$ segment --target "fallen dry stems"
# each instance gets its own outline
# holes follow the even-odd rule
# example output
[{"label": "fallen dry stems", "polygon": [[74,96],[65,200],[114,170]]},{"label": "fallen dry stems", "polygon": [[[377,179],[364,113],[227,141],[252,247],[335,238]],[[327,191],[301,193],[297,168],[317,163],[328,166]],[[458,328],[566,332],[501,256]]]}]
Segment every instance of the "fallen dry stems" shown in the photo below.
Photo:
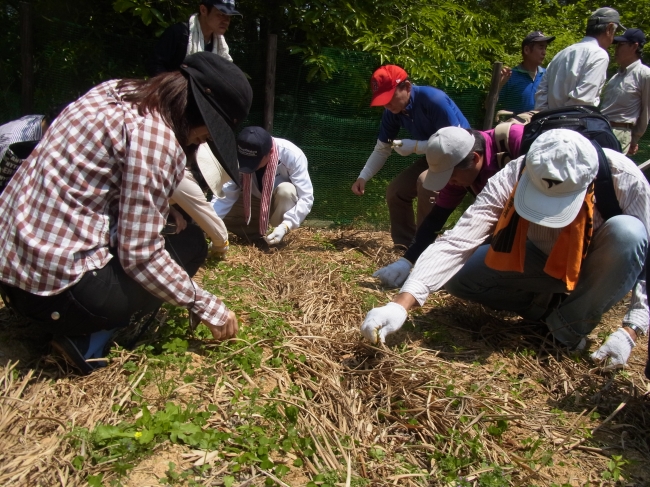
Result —
[{"label": "fallen dry stems", "polygon": [[[638,369],[628,371],[629,379],[590,373],[588,360],[568,357],[545,338],[520,328],[517,318],[456,300],[441,292],[432,296],[424,309],[411,315],[412,324],[389,338],[387,347],[375,347],[361,342],[359,331],[369,298],[384,305],[395,290],[382,289],[369,275],[368,270],[394,261],[400,254],[392,251],[385,234],[337,230],[316,232],[305,229],[289,234],[287,247],[266,254],[248,246],[230,256],[228,265],[246,265],[251,272],[242,278],[242,302],[267,317],[280,317],[287,324],[279,351],[305,356],[305,361],[293,361],[291,372],[285,367],[272,368],[265,362],[252,374],[228,368],[230,360],[259,346],[268,358],[278,349],[270,339],[255,340],[213,364],[219,379],[214,385],[199,377],[182,390],[183,399],[217,405],[213,427],[228,425],[231,397],[243,387],[258,388],[268,378],[280,392],[262,391],[258,399],[296,406],[300,431],[312,437],[316,450],[312,457],[304,457],[303,480],[273,479],[272,473],[258,469],[239,482],[250,486],[264,478],[296,486],[313,474],[336,470],[345,486],[355,477],[371,479],[374,485],[442,485],[450,470],[445,462],[455,458],[467,458],[458,473],[474,485],[493,468],[481,462],[503,465],[513,484],[522,485],[533,479],[536,484],[560,483],[557,470],[542,458],[546,452],[554,462],[565,461],[566,478],[586,472],[596,479],[605,467],[602,455],[593,454],[599,441],[615,449],[626,431],[626,456],[649,457],[650,415]],[[0,375],[0,434],[3,440],[0,462],[0,485],[84,485],[87,474],[111,470],[106,463],[94,470],[75,471],[71,462],[81,451],[72,447],[68,436],[75,427],[92,429],[96,424],[115,424],[121,419],[111,406],[126,405],[148,366],[144,357],[124,352],[108,368],[86,378],[61,378],[53,367],[19,369],[14,362],[6,362]],[[130,383],[121,365],[128,360],[137,361],[140,370]],[[645,461],[637,468],[650,478],[650,468]],[[605,420],[592,417],[593,410],[601,412]],[[282,302],[289,311],[278,312],[277,304]],[[293,384],[301,393],[288,392]],[[646,352],[640,344],[634,354]]]}]

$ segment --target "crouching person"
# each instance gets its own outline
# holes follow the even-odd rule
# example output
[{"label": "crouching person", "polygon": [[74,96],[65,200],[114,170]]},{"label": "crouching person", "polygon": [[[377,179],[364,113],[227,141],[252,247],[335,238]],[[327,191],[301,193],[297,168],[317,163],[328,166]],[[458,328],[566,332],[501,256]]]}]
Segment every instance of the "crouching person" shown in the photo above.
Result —
[{"label": "crouching person", "polygon": [[[462,202],[468,191],[477,196],[490,178],[497,173],[508,160],[519,156],[524,125],[516,124],[505,125],[501,127],[506,129],[508,134],[504,141],[496,132],[504,132],[499,128],[483,132],[457,127],[446,127],[439,130],[426,141],[419,141],[418,145],[426,147],[426,157],[429,168],[422,183],[424,188],[431,191],[440,191],[432,210],[424,219],[417,231],[413,241],[401,258],[391,264],[376,271],[372,276],[379,278],[382,284],[389,286],[402,286],[417,259],[436,238],[453,212]],[[500,150],[499,143],[505,144],[506,151]]]},{"label": "crouching person", "polygon": [[92,89],[62,112],[26,162],[22,164],[0,198],[0,239],[3,249],[0,265],[0,287],[3,298],[10,307],[55,335],[52,345],[83,373],[90,373],[98,363],[88,359],[98,357],[115,329],[128,326],[130,317],[138,311],[153,310],[163,301],[186,308],[201,319],[217,340],[232,337],[237,331],[237,318],[220,299],[198,287],[191,278],[206,257],[207,247],[201,230],[192,224],[178,234],[165,236],[163,231],[170,209],[168,201],[184,175],[187,149],[212,138],[220,160],[236,168],[235,138],[232,127],[247,116],[253,94],[243,73],[233,64],[211,53],[198,53],[187,57],[180,70],[144,80],[111,80]]},{"label": "crouching person", "polygon": [[[271,136],[267,131],[260,127],[253,127],[244,128],[237,138],[237,148],[241,181],[239,186],[232,181],[225,184],[223,188],[224,197],[213,199],[214,210],[224,221],[229,231],[251,242],[255,242],[263,238],[270,246],[280,243],[286,234],[299,227],[311,210],[313,203],[313,188],[308,171],[307,160],[303,152],[294,144],[287,140]],[[269,224],[274,228],[267,236]]]},{"label": "crouching person", "polygon": [[593,356],[597,360],[610,359],[613,366],[624,366],[638,335],[647,332],[649,316],[645,285],[645,264],[650,224],[650,186],[634,163],[621,154],[607,149],[603,150],[612,175],[611,180],[622,213],[605,220],[594,203],[594,183],[599,167],[598,153],[590,141],[573,131],[558,129],[548,131],[537,138],[527,155],[513,161],[491,178],[472,206],[467,210],[453,229],[442,236],[422,254],[400,292],[387,306],[370,310],[362,326],[362,335],[372,342],[385,340],[386,335],[399,329],[406,319],[408,310],[424,303],[429,294],[444,287],[451,294],[495,309],[513,311],[526,319],[545,323],[557,342],[568,348],[579,349],[585,346],[585,338],[597,325],[602,315],[631,290],[635,295],[621,326]]}]

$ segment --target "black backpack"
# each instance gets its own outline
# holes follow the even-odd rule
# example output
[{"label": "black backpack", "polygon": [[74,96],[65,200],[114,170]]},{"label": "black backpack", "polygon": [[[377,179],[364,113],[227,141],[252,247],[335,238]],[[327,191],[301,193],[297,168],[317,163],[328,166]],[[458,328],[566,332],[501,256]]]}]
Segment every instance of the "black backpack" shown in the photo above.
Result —
[{"label": "black backpack", "polygon": [[621,147],[611,128],[609,121],[600,112],[596,107],[579,105],[547,110],[536,113],[525,126],[521,144],[521,153],[527,153],[534,140],[540,135],[548,130],[562,128],[576,131],[587,138],[598,143],[603,148],[607,148],[621,152]]}]

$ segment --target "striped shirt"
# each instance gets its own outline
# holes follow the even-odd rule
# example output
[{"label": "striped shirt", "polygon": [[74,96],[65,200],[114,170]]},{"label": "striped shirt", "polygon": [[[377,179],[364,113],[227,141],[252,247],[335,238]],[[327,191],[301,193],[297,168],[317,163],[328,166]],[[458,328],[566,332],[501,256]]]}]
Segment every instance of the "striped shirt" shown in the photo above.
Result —
[{"label": "striped shirt", "polygon": [[[504,169],[491,178],[472,206],[467,209],[454,228],[437,239],[420,257],[400,292],[411,294],[422,306],[429,294],[442,288],[446,282],[458,272],[473,253],[493,232],[504,207],[518,179],[523,156],[507,164]],[[643,223],[650,236],[650,186],[641,172],[633,162],[620,153],[607,149],[603,149],[610,164],[616,197],[624,214],[636,217]],[[646,296],[645,281],[638,280],[635,286],[632,301],[623,323],[633,323],[647,329],[650,316]],[[530,223],[527,238],[541,250],[548,255],[553,247],[561,229],[554,229]],[[594,231],[605,222],[595,206],[594,211]]]},{"label": "striped shirt", "polygon": [[36,141],[40,140],[42,136],[42,124],[44,117],[43,115],[28,115],[16,120],[12,121],[0,126],[0,160],[3,158],[6,152],[12,144],[21,142]]},{"label": "striped shirt", "polygon": [[46,296],[58,294],[78,282],[86,272],[104,267],[112,257],[108,247],[115,248],[121,264],[127,274],[153,295],[167,302],[190,309],[207,322],[216,325],[224,325],[228,310],[218,298],[196,286],[188,275],[171,257],[165,249],[165,241],[161,233],[169,212],[169,199],[183,176],[186,157],[172,130],[157,113],[142,115],[129,104],[123,103],[114,80],[99,85],[64,110],[51,126],[39,145],[17,172],[0,198],[0,244],[2,248],[0,264],[0,281],[38,295]]}]

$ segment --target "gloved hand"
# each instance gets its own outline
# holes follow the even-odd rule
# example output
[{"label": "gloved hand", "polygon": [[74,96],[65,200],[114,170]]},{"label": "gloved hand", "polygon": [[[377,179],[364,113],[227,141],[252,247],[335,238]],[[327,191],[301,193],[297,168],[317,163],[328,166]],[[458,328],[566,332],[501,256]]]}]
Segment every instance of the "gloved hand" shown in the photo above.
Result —
[{"label": "gloved hand", "polygon": [[361,327],[361,333],[367,340],[374,344],[380,343],[385,343],[385,339],[387,335],[396,331],[401,328],[407,317],[407,312],[405,308],[394,302],[390,302],[386,305],[379,308],[373,308],[367,315]]},{"label": "gloved hand", "polygon": [[208,249],[208,256],[211,257],[216,258],[220,260],[225,260],[227,253],[229,249],[229,241],[227,240],[222,244],[217,246],[214,242],[210,242]]},{"label": "gloved hand", "polygon": [[404,139],[402,140],[394,140],[392,146],[395,151],[399,154],[403,156],[407,156],[413,153],[420,154],[426,153],[427,141],[419,141],[408,139]]},{"label": "gloved hand", "polygon": [[591,358],[597,362],[603,362],[609,357],[609,365],[605,366],[603,370],[613,370],[626,367],[626,363],[635,344],[633,339],[623,328],[619,328],[616,332],[612,333],[598,350],[591,354]]},{"label": "gloved hand", "polygon": [[406,258],[401,258],[395,262],[376,271],[372,276],[378,278],[382,284],[382,285],[395,287],[400,286],[405,282],[413,266]]},{"label": "gloved hand", "polygon": [[274,245],[280,243],[286,234],[289,233],[289,228],[284,222],[277,227],[271,233],[264,237],[264,240],[270,245]]}]

